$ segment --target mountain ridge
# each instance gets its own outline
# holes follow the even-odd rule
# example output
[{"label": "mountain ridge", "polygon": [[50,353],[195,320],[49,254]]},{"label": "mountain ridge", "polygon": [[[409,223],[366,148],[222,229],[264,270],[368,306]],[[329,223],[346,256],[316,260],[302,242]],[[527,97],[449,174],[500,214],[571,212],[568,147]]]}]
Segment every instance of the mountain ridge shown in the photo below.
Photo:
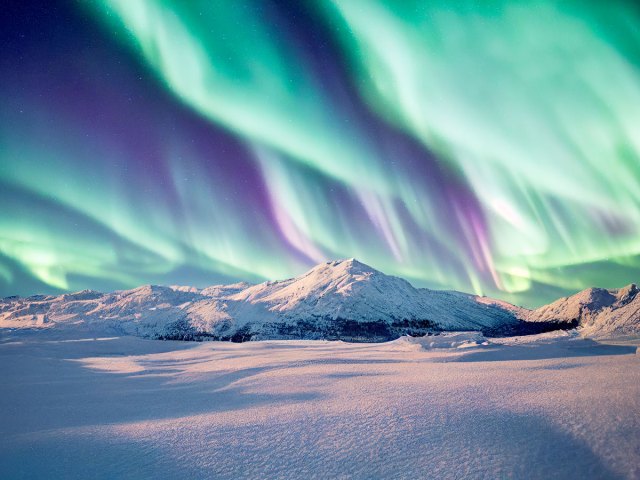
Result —
[{"label": "mountain ridge", "polygon": [[492,336],[537,333],[551,330],[577,328],[590,335],[637,334],[639,330],[640,298],[636,284],[613,290],[591,288],[534,310],[525,309],[500,300],[458,292],[416,288],[405,279],[387,275],[353,258],[320,263],[300,276],[252,285],[244,282],[206,287],[144,285],[133,289],[104,293],[88,290],[55,296],[10,297],[0,300],[0,328],[74,328],[168,339],[207,339],[239,341],[269,339],[319,338],[355,341],[383,341],[406,335],[421,335],[443,331],[479,331]]}]

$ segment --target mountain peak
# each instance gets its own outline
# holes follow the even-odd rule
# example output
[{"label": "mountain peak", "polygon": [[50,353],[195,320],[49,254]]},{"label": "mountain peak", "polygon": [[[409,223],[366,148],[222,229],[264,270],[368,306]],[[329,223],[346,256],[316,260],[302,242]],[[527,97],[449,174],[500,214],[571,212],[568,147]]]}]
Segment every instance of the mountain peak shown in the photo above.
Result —
[{"label": "mountain peak", "polygon": [[358,260],[352,257],[353,258],[339,259],[334,262],[340,264],[342,263],[347,264],[362,264]]},{"label": "mountain peak", "polygon": [[328,268],[332,270],[353,274],[378,273],[382,273],[354,258],[347,258],[349,259],[344,259],[326,262],[325,264],[321,264],[314,268],[314,270],[317,268],[324,269]]},{"label": "mountain peak", "polygon": [[618,333],[635,334],[638,330],[640,323],[637,313],[640,300],[639,289],[634,283],[618,289],[588,288],[571,296],[562,298],[550,304],[532,311],[527,315],[527,319],[533,321],[539,321],[562,322],[580,327],[582,332],[591,335],[610,335]]},{"label": "mountain peak", "polygon": [[617,290],[619,295],[621,294],[625,295],[627,294],[636,295],[640,290],[637,285],[638,284],[632,283],[630,284],[625,286]]},{"label": "mountain peak", "polygon": [[617,290],[616,295],[617,301],[621,304],[625,304],[629,303],[634,300],[640,291],[635,283],[632,283],[628,285]]},{"label": "mountain peak", "polygon": [[563,301],[573,302],[584,308],[594,311],[598,311],[604,308],[616,306],[626,303],[634,299],[640,290],[634,282],[623,287],[615,289],[609,289],[594,287],[588,288],[571,296],[553,303],[556,304]]}]

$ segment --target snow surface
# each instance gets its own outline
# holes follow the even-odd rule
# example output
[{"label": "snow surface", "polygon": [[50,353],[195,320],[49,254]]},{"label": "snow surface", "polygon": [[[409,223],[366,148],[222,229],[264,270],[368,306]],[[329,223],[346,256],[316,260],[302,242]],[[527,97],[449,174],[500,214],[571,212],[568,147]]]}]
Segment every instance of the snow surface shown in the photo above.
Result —
[{"label": "snow surface", "polygon": [[640,358],[635,344],[606,345],[567,332],[489,340],[472,331],[373,344],[318,341],[214,342],[187,342],[148,340],[130,336],[96,338],[84,335],[82,329],[47,329],[38,331],[0,331],[0,478],[195,478],[358,478],[640,478]]}]

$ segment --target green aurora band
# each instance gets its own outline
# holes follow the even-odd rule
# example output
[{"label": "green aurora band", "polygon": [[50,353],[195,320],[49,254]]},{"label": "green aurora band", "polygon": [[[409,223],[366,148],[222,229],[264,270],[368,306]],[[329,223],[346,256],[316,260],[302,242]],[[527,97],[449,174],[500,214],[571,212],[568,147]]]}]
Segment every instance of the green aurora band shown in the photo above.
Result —
[{"label": "green aurora band", "polygon": [[[340,92],[318,73],[284,9],[262,8],[259,1],[108,0],[73,4],[119,51],[131,56],[177,105],[240,143],[263,184],[266,208],[222,174],[202,174],[202,165],[222,162],[223,152],[203,152],[192,145],[186,127],[164,126],[154,145],[153,168],[163,172],[163,182],[139,166],[123,173],[135,155],[112,136],[80,118],[62,114],[35,95],[7,95],[12,88],[3,83],[4,113],[0,113],[0,186],[3,205],[0,221],[0,290],[9,294],[33,289],[62,291],[91,287],[118,288],[153,282],[203,283],[211,279],[273,279],[299,274],[315,262],[353,256],[389,274],[404,276],[415,284],[485,294],[532,306],[589,286],[617,287],[640,278],[640,10],[630,1],[441,1],[322,0],[303,2],[305,13],[324,30],[347,84]],[[396,148],[395,137],[423,150],[417,160],[411,148]]]}]

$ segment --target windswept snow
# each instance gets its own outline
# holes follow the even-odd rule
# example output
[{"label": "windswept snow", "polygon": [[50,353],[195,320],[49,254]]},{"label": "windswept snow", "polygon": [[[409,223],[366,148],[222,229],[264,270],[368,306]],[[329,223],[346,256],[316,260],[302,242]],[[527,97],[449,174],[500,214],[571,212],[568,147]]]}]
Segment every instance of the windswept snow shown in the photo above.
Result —
[{"label": "windswept snow", "polygon": [[78,330],[5,331],[0,338],[0,478],[141,479],[189,478],[198,479],[284,478],[288,479],[339,478],[528,478],[632,479],[640,477],[640,358],[634,345],[605,345],[570,334],[557,333],[511,339],[484,339],[477,331],[402,339],[386,343],[351,343],[322,341],[210,342],[205,343],[146,340],[134,337],[98,338],[82,336]]},{"label": "windswept snow", "polygon": [[472,348],[491,344],[480,332],[456,332],[454,333],[442,333],[435,335],[427,335],[419,337],[404,336],[387,344],[393,349],[404,350],[423,350],[447,348]]}]

